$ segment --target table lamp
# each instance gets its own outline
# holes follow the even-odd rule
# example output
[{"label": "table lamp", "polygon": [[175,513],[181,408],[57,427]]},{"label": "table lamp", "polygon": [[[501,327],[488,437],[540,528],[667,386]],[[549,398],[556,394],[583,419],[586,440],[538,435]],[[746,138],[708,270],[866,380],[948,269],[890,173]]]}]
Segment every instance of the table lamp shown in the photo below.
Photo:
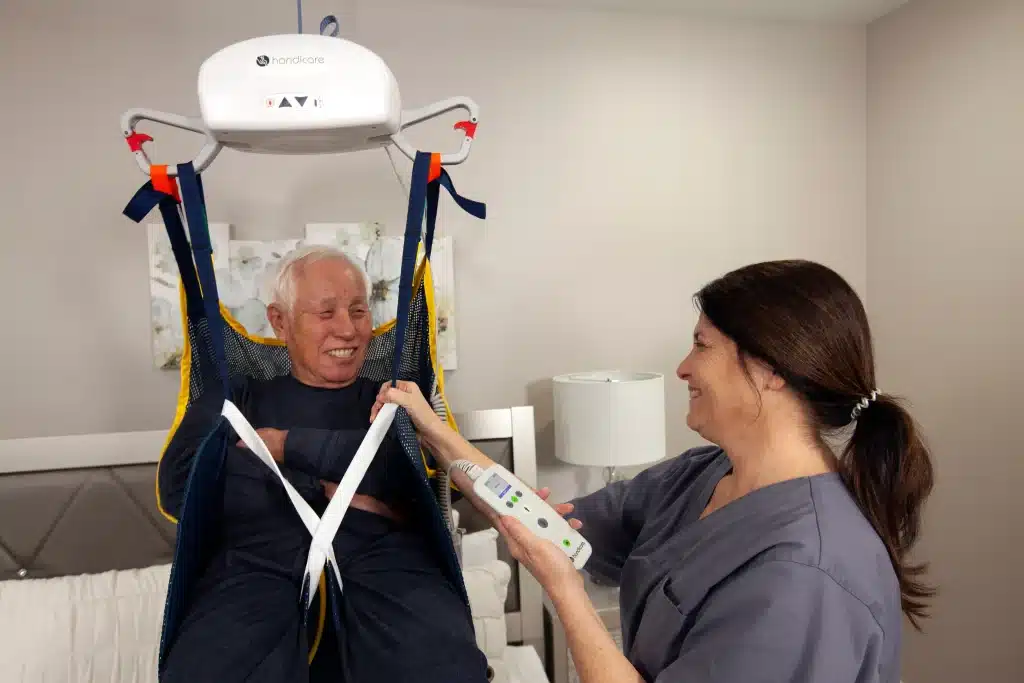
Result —
[{"label": "table lamp", "polygon": [[555,457],[561,461],[576,465],[604,468],[606,482],[610,483],[617,478],[616,468],[645,465],[664,459],[666,450],[664,378],[662,374],[624,371],[595,371],[560,375],[553,378]]}]

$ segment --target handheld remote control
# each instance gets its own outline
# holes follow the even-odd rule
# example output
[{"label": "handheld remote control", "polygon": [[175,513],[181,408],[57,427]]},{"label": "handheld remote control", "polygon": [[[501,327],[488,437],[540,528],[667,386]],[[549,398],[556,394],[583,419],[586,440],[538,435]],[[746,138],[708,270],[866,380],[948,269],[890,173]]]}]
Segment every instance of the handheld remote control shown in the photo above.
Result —
[{"label": "handheld remote control", "polygon": [[495,464],[485,470],[473,483],[474,493],[501,515],[509,515],[516,518],[535,534],[552,542],[569,556],[577,570],[582,569],[591,556],[592,548],[588,541],[546,502],[531,489],[502,466]]}]

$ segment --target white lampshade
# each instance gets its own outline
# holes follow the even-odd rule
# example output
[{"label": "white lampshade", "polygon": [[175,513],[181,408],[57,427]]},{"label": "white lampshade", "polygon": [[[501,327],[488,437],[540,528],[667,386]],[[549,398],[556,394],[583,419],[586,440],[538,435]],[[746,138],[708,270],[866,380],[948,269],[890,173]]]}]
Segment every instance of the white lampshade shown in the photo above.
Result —
[{"label": "white lampshade", "polygon": [[664,390],[664,378],[662,374],[615,371],[599,371],[561,375],[553,378],[555,455],[560,461],[576,465],[611,468],[645,465],[663,459],[666,449]]}]

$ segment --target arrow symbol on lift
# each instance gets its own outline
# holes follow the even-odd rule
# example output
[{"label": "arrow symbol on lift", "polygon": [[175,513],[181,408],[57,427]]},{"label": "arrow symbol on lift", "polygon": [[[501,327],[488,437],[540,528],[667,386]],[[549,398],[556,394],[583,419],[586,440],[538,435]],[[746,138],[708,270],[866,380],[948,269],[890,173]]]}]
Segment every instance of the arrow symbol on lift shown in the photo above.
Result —
[{"label": "arrow symbol on lift", "polygon": [[305,101],[308,99],[308,96],[296,96],[295,98],[298,103],[300,107],[304,106]]}]

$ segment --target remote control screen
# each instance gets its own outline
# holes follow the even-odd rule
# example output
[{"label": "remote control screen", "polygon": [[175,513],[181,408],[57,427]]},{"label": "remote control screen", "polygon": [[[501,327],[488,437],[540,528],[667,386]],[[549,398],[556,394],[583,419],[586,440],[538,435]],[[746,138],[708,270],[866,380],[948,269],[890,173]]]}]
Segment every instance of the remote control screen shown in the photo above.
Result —
[{"label": "remote control screen", "polygon": [[497,473],[492,473],[485,483],[486,487],[491,490],[501,498],[507,493],[511,486]]}]

